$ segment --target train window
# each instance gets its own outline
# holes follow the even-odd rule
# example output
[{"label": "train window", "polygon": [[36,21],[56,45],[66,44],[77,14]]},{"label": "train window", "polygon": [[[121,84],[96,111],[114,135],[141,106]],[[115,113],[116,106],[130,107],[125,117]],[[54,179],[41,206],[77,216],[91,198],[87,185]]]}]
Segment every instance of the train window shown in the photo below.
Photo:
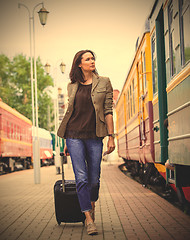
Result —
[{"label": "train window", "polygon": [[133,104],[132,99],[132,93],[131,84],[130,87],[130,111],[131,115],[130,113],[131,117],[133,116],[133,110],[132,107],[133,109],[132,104]]},{"label": "train window", "polygon": [[20,129],[20,141],[23,141],[23,129]]},{"label": "train window", "polygon": [[13,124],[11,122],[10,127],[10,138],[13,139]]},{"label": "train window", "polygon": [[126,113],[127,121],[129,119],[128,106],[128,92],[127,92],[126,96],[125,100],[126,98]]},{"label": "train window", "polygon": [[17,133],[16,128],[17,130],[15,123],[14,126],[14,139],[17,139]]},{"label": "train window", "polygon": [[23,139],[21,140],[26,141],[26,138],[25,129],[23,129]]},{"label": "train window", "polygon": [[128,121],[130,118],[130,109],[129,100],[130,102],[129,97],[129,91],[128,89],[127,96],[127,105],[128,117]]},{"label": "train window", "polygon": [[16,138],[18,141],[18,126],[16,124]]},{"label": "train window", "polygon": [[179,15],[180,33],[180,37],[181,55],[181,61],[182,65],[186,64],[190,59],[190,36],[189,23],[190,11],[190,7],[188,1],[179,0]]},{"label": "train window", "polygon": [[17,140],[20,140],[20,129],[18,125],[17,128]]},{"label": "train window", "polygon": [[158,84],[157,69],[157,63],[156,48],[156,44],[155,33],[154,33],[151,40],[152,54],[152,74],[153,90],[153,94],[156,94],[158,90]]},{"label": "train window", "polygon": [[146,65],[145,52],[143,54],[143,77],[144,89],[144,93],[146,90],[146,84],[147,86],[146,81]]},{"label": "train window", "polygon": [[140,92],[142,95],[143,91],[143,85],[142,80],[143,82],[143,77],[142,72],[143,74],[142,66],[141,62],[139,62],[138,67],[138,72],[139,82]]},{"label": "train window", "polygon": [[21,128],[19,126],[18,132],[19,140],[21,140]]},{"label": "train window", "polygon": [[169,47],[170,63],[170,75],[173,76],[176,72],[176,61],[175,56],[174,39],[174,31],[173,14],[173,1],[171,1],[168,7],[168,19],[169,35]]},{"label": "train window", "polygon": [[8,121],[7,122],[7,137],[10,138],[10,125]]},{"label": "train window", "polygon": [[10,138],[13,138],[13,124],[11,122],[10,127]]},{"label": "train window", "polygon": [[133,96],[133,114],[135,114],[135,93],[134,82],[134,78],[132,82]]}]

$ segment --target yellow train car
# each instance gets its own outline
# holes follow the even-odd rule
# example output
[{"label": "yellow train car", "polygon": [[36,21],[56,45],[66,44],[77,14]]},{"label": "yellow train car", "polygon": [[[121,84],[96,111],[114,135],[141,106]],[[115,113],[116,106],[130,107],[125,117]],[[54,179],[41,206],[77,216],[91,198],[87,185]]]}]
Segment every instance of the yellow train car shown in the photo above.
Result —
[{"label": "yellow train car", "polygon": [[121,93],[118,99],[116,106],[116,111],[117,121],[116,126],[117,130],[118,152],[119,156],[127,160],[135,160],[144,163],[150,163],[154,162],[153,128],[153,114],[152,101],[153,97],[152,82],[152,75],[151,54],[150,41],[149,22],[147,19],[144,30],[141,36],[138,40],[136,46],[136,52]]},{"label": "yellow train car", "polygon": [[[117,121],[117,130],[118,150],[119,156],[125,160],[127,168],[135,175],[142,177],[144,186],[148,183],[157,183],[166,185],[166,182],[176,191],[182,206],[190,210],[190,141],[190,126],[189,122],[190,112],[190,32],[189,24],[190,10],[190,0],[155,0],[154,4],[148,18],[145,30],[142,34],[138,44],[136,44],[136,52],[121,93],[116,105]],[[165,182],[162,177],[167,181]]]}]

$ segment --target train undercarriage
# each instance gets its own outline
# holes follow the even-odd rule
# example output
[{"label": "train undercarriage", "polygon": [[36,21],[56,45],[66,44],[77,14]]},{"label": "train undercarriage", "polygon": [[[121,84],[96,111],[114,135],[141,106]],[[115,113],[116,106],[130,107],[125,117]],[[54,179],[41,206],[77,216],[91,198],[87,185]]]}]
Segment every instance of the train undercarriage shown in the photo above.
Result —
[{"label": "train undercarriage", "polygon": [[32,165],[31,157],[22,158],[18,157],[2,157],[4,158],[0,158],[0,174],[11,173],[9,172],[17,171],[21,170],[28,169],[32,168],[33,163]]},{"label": "train undercarriage", "polygon": [[[1,157],[0,160],[0,175],[13,172],[16,171],[28,169],[33,168],[33,164],[31,158],[31,157],[22,158],[16,157]],[[41,159],[41,167],[46,166],[54,165],[54,160],[52,159]]]},{"label": "train undercarriage", "polygon": [[157,168],[156,168],[154,163],[148,163],[144,164],[137,161],[129,160],[124,159],[125,163],[119,166],[120,170],[126,175],[138,182],[144,187],[146,187],[150,189],[179,208],[183,211],[189,215],[190,215],[190,202],[185,199],[184,194],[184,190],[181,186],[175,187],[175,184],[167,183],[165,178],[161,175]]}]

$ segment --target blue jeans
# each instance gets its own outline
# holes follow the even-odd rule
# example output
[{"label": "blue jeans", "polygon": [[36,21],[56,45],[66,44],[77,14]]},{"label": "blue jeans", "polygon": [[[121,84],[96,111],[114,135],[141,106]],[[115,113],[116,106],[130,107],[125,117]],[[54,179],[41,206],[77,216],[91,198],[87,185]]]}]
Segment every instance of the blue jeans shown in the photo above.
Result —
[{"label": "blue jeans", "polygon": [[91,202],[94,202],[98,200],[100,183],[100,173],[101,169],[100,168],[102,156],[102,152],[103,144],[101,139],[75,139],[67,138],[66,143],[71,159],[76,182],[77,193],[82,213],[83,212],[88,211],[92,209]]}]

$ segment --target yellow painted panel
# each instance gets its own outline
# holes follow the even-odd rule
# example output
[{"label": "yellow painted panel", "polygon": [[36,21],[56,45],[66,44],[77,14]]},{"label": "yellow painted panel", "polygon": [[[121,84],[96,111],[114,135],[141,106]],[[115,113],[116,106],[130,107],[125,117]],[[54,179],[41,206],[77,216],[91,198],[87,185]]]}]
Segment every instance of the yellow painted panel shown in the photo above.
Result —
[{"label": "yellow painted panel", "polygon": [[158,171],[164,173],[166,172],[166,167],[164,165],[155,163],[156,164],[154,164]]},{"label": "yellow painted panel", "polygon": [[32,146],[32,143],[29,143],[22,141],[15,140],[6,138],[1,138],[2,142],[9,142],[19,144],[28,146]]}]

